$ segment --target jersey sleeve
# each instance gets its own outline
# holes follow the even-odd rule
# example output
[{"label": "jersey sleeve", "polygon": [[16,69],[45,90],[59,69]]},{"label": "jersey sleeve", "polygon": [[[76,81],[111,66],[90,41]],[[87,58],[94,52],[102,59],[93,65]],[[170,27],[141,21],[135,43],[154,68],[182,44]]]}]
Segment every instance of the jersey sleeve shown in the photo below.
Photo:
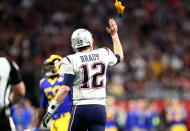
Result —
[{"label": "jersey sleeve", "polygon": [[105,48],[106,52],[107,52],[108,60],[108,65],[111,66],[117,65],[120,61],[120,56],[118,54],[114,54],[109,48]]},{"label": "jersey sleeve", "polygon": [[47,109],[48,107],[48,100],[45,94],[43,89],[42,84],[40,84],[40,88],[42,92],[41,105],[41,107]]},{"label": "jersey sleeve", "polygon": [[9,61],[11,68],[10,75],[10,79],[9,83],[12,85],[16,84],[22,81],[21,75],[19,69],[18,65],[13,61],[9,59],[7,60]]},{"label": "jersey sleeve", "polygon": [[59,69],[59,74],[62,76],[64,76],[64,74],[70,74],[74,75],[74,71],[72,63],[69,57],[68,56],[64,58],[63,59],[61,62],[60,71]]}]

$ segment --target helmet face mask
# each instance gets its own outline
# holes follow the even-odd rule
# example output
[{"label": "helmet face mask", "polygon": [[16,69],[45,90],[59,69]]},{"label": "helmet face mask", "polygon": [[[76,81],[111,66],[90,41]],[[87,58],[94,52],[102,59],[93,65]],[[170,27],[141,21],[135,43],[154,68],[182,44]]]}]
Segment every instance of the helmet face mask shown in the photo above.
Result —
[{"label": "helmet face mask", "polygon": [[82,29],[78,29],[74,31],[71,37],[71,41],[73,50],[76,52],[78,52],[77,49],[83,47],[90,46],[90,49],[93,50],[93,39],[91,34],[88,30],[84,29],[80,28]]},{"label": "helmet face mask", "polygon": [[51,77],[59,75],[58,70],[59,72],[60,62],[62,58],[61,56],[56,55],[52,55],[47,59],[45,60],[42,68],[42,72],[44,73],[45,77]]},{"label": "helmet face mask", "polygon": [[50,72],[54,67],[52,63],[47,63],[49,64],[45,64],[44,67],[44,71],[46,72]]}]

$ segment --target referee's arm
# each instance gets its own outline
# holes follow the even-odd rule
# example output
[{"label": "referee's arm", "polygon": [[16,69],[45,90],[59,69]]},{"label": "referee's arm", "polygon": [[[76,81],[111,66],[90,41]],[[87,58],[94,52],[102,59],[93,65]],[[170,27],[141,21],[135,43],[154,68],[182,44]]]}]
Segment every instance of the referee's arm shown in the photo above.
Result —
[{"label": "referee's arm", "polygon": [[11,104],[12,105],[16,104],[21,98],[25,96],[25,87],[24,83],[21,78],[21,74],[20,74],[18,65],[15,62],[11,61],[10,62],[11,67],[10,78],[10,82],[9,82],[12,86],[12,90],[10,96],[9,95],[9,100]]}]

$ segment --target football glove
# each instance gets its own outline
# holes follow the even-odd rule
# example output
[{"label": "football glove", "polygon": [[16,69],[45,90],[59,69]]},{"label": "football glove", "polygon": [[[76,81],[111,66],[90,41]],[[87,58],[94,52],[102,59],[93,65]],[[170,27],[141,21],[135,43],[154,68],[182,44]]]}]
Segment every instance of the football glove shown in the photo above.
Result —
[{"label": "football glove", "polygon": [[48,112],[49,113],[45,113],[47,114],[43,117],[42,125],[43,123],[43,127],[47,128],[47,125],[52,116],[52,114]]}]

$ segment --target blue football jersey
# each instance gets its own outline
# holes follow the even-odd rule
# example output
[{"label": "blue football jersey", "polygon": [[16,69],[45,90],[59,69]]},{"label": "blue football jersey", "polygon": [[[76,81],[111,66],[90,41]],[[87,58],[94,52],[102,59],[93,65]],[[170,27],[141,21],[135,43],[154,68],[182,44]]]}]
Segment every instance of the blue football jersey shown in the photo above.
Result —
[{"label": "blue football jersey", "polygon": [[[46,108],[47,109],[49,105],[55,97],[58,91],[63,84],[63,81],[64,77],[62,76],[58,77],[53,78],[55,79],[47,78],[43,78],[41,84],[40,83],[40,88],[42,92],[41,106],[42,108]],[[52,118],[53,118],[60,115],[61,114],[63,114],[67,112],[70,112],[71,104],[72,103],[71,100],[70,92],[66,97],[64,101],[59,107],[53,115]]]}]

